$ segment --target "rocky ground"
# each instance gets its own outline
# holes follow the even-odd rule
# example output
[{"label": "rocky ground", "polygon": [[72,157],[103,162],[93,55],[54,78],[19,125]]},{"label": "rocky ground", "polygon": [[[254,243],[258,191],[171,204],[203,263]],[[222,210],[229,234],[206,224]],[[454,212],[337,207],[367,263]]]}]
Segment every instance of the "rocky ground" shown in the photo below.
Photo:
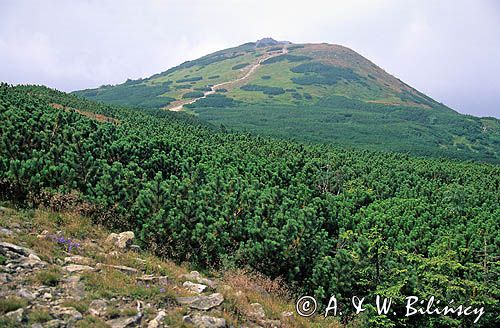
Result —
[{"label": "rocky ground", "polygon": [[[240,271],[214,272],[215,277],[208,278],[198,272],[156,257],[135,245],[134,232],[107,233],[105,229],[96,226],[89,220],[70,213],[62,214],[39,210],[21,211],[0,206],[0,327],[143,327],[297,327],[318,326],[318,322],[298,317],[293,311],[294,307],[280,283]],[[336,323],[322,320],[319,325],[337,327]]]}]

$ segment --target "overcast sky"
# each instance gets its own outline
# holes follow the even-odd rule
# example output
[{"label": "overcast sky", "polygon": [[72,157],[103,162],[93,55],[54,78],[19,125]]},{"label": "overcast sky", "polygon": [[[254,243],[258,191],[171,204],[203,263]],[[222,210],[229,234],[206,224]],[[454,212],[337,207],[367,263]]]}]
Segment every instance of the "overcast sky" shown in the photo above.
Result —
[{"label": "overcast sky", "polygon": [[414,87],[460,112],[483,116],[500,116],[500,0],[374,0],[326,1],[220,0],[141,0],[82,0],[78,1],[50,0],[0,0],[0,80],[12,83],[37,83],[68,91],[124,82],[128,78],[147,77],[190,59],[194,59],[211,52],[268,36],[297,43],[322,42],[341,44],[351,48]]}]

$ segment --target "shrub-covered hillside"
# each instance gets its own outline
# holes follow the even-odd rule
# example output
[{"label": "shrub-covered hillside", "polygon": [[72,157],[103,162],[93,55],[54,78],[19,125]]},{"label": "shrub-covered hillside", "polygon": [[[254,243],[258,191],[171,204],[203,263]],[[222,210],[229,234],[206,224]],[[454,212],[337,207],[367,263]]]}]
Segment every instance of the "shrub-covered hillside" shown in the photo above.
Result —
[{"label": "shrub-covered hillside", "polygon": [[[115,104],[134,106],[141,108],[164,108],[176,111],[186,109],[204,121],[234,129],[289,139],[355,147],[364,149],[403,152],[413,155],[477,160],[500,163],[500,120],[493,118],[480,118],[458,113],[409,86],[354,51],[338,45],[324,44],[310,44],[296,45],[275,43],[264,46],[260,43],[249,43],[233,48],[223,50],[180,65],[150,77],[117,85],[79,91],[75,94],[94,100]],[[224,95],[212,93],[220,89],[225,90]]]},{"label": "shrub-covered hillside", "polygon": [[[137,111],[95,103],[42,87],[25,86],[13,87],[3,84],[0,88],[0,190],[2,198],[32,204],[44,204],[56,194],[76,193],[75,205],[95,220],[120,229],[133,229],[144,244],[159,254],[180,261],[188,261],[201,267],[250,267],[273,278],[282,277],[296,293],[314,295],[324,303],[333,294],[347,304],[352,295],[373,299],[375,294],[393,297],[397,305],[395,311],[402,312],[402,299],[408,295],[485,306],[485,313],[477,326],[496,326],[499,296],[500,166],[496,165],[410,157],[406,155],[334,148],[326,145],[308,145],[216,130],[200,123],[189,116],[157,110]],[[356,316],[345,310],[342,321],[358,320],[380,326],[437,327],[469,326],[475,318],[451,316],[377,316],[371,311]]]}]

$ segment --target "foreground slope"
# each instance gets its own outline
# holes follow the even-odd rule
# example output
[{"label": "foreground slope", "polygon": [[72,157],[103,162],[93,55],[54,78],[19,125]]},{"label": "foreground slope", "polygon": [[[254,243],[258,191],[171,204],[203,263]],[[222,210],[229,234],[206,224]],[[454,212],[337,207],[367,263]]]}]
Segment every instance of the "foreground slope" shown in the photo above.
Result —
[{"label": "foreground slope", "polygon": [[[0,324],[1,328],[34,327],[41,324],[45,327],[146,327],[150,328],[167,327],[215,327],[238,326],[317,327],[321,322],[323,326],[340,327],[334,320],[312,320],[299,317],[293,313],[294,306],[280,282],[267,279],[257,275],[239,270],[228,270],[214,273],[218,276],[207,278],[195,271],[191,271],[170,261],[159,258],[147,251],[134,250],[125,243],[113,244],[109,233],[101,227],[96,227],[88,218],[78,215],[76,209],[42,210],[17,210],[0,206],[0,280]],[[217,300],[209,303],[206,311],[199,309],[200,300]],[[55,207],[68,205],[52,203]],[[187,303],[189,299],[199,303]]]},{"label": "foreground slope", "polygon": [[97,222],[119,230],[133,230],[143,247],[176,261],[187,261],[202,268],[250,267],[272,278],[281,278],[296,295],[313,294],[323,306],[331,295],[337,295],[340,303],[349,304],[351,296],[365,297],[373,302],[375,294],[394,298],[396,316],[377,316],[372,308],[355,317],[352,308],[346,308],[340,320],[367,327],[368,321],[393,326],[420,327],[448,327],[471,326],[472,316],[404,316],[404,298],[412,294],[424,300],[433,296],[441,300],[486,307],[478,326],[493,326],[499,312],[498,267],[500,231],[500,165],[412,157],[407,155],[335,148],[327,145],[311,145],[214,130],[188,115],[160,110],[138,111],[93,102],[41,87],[0,85],[0,197],[26,205],[70,204]]},{"label": "foreground slope", "polygon": [[237,47],[223,50],[180,65],[145,79],[129,80],[123,84],[74,92],[90,99],[145,108],[163,108],[177,111],[190,107],[188,111],[211,123],[241,130],[295,139],[371,149],[404,152],[419,155],[481,160],[495,162],[500,161],[500,125],[498,120],[493,118],[480,118],[460,114],[435,101],[386,72],[359,54],[343,46],[328,44],[292,44],[265,38],[264,42],[247,43]]}]

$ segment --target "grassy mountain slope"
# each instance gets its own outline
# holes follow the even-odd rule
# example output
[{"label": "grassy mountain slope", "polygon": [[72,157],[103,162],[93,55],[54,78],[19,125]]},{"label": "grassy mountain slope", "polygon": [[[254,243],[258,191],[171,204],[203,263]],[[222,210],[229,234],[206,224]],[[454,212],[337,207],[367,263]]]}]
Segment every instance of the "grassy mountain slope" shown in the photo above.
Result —
[{"label": "grassy mountain slope", "polygon": [[179,109],[189,107],[188,111],[209,122],[232,128],[287,138],[373,149],[406,152],[419,155],[442,156],[498,162],[500,157],[500,125],[498,120],[493,118],[480,118],[460,114],[435,101],[392,76],[362,56],[343,46],[327,44],[286,44],[271,41],[263,43],[250,43],[217,52],[183,64],[145,79],[129,80],[123,84],[74,92],[90,99],[145,108]]}]

